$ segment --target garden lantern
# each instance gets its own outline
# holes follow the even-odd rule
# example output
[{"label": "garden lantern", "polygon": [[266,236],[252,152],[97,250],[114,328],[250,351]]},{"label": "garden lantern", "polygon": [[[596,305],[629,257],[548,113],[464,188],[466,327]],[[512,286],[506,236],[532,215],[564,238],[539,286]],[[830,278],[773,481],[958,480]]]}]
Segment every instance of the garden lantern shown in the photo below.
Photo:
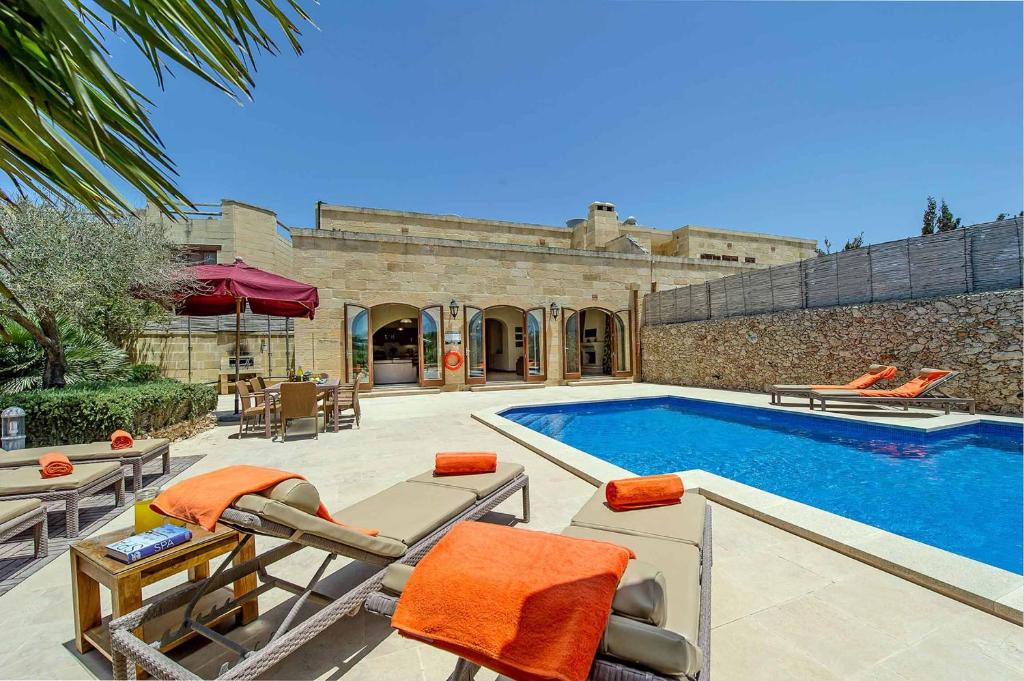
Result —
[{"label": "garden lantern", "polygon": [[451,315],[453,319],[457,318],[457,314],[459,309],[459,305],[453,297],[449,304],[449,308]]},{"label": "garden lantern", "polygon": [[556,301],[550,304],[550,311],[553,319],[557,319],[559,314],[560,308]]},{"label": "garden lantern", "polygon": [[25,448],[26,444],[25,418],[26,413],[21,407],[13,406],[0,412],[0,426],[2,426],[2,435],[0,435],[0,448],[7,451],[11,451]]}]

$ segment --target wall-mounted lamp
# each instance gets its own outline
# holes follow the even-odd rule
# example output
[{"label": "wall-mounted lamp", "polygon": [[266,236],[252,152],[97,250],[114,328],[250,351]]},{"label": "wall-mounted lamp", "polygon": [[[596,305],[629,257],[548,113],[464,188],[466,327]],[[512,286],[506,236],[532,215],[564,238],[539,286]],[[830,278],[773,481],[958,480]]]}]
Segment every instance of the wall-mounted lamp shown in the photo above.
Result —
[{"label": "wall-mounted lamp", "polygon": [[449,304],[449,309],[451,316],[453,319],[457,318],[458,311],[459,309],[459,305],[457,301],[453,298]]},{"label": "wall-mounted lamp", "polygon": [[551,315],[553,319],[557,319],[559,314],[560,308],[556,302],[552,302],[550,305],[550,309]]}]

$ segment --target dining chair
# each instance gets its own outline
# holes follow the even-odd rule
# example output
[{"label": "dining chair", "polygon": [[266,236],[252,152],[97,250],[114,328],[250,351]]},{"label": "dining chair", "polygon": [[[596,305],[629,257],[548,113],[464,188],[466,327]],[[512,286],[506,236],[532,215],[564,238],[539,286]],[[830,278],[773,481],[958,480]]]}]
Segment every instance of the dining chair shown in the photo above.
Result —
[{"label": "dining chair", "polygon": [[314,418],[315,423],[315,436],[318,440],[319,432],[319,426],[320,404],[315,383],[305,382],[285,382],[280,385],[280,399],[278,403],[281,440],[284,441],[287,435],[287,426],[290,419]]}]

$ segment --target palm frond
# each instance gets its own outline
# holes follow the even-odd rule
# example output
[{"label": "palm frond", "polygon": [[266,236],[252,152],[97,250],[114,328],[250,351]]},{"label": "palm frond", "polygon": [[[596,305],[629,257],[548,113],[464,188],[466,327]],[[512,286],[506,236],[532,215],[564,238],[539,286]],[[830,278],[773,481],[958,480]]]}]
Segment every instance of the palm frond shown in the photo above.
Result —
[{"label": "palm frond", "polygon": [[165,71],[175,63],[231,96],[251,97],[257,52],[277,53],[276,43],[253,11],[254,6],[266,17],[265,23],[278,26],[295,52],[300,54],[299,29],[292,16],[309,21],[298,0],[28,0],[8,0],[0,5],[0,168],[18,188],[80,202],[87,210],[103,214],[133,209],[86,155],[127,181],[163,211],[171,215],[192,204],[176,186],[174,166],[147,114],[148,100],[110,67],[102,41],[111,32],[123,33],[148,61],[161,88]]},{"label": "palm frond", "polygon": [[[66,385],[128,379],[131,374],[127,353],[100,335],[86,330],[66,319],[58,319],[58,325],[67,363],[65,377]],[[0,326],[9,340],[0,346],[0,394],[19,392],[42,387],[45,358],[43,351],[34,338],[21,326],[11,321],[0,319]]]}]

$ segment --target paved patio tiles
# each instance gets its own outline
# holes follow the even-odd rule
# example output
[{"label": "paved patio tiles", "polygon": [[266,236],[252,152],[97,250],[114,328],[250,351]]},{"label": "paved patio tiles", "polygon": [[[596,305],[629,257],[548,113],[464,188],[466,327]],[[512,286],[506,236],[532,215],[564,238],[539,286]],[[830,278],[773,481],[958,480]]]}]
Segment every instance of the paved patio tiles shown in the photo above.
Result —
[{"label": "paved patio tiles", "polygon": [[[715,681],[821,680],[876,681],[1024,679],[1024,630],[729,509],[715,507],[712,660]],[[462,393],[365,400],[362,429],[322,434],[318,440],[299,438],[283,444],[252,436],[236,439],[237,427],[223,426],[171,447],[175,457],[201,453],[207,456],[184,474],[193,475],[230,464],[252,463],[294,470],[308,477],[320,490],[328,508],[337,509],[429,468],[435,450],[494,449],[504,459],[525,464],[531,479],[533,529],[558,531],[593,492],[592,486],[469,417],[471,411],[509,404],[627,397],[672,393],[706,397],[710,391],[642,384],[485,393]],[[0,677],[66,679],[109,677],[109,665],[95,652],[80,657],[74,652],[68,563],[63,560],[52,562],[0,598]],[[379,618],[362,613],[337,624],[272,671],[275,678],[441,681],[455,664],[451,655],[399,637]],[[284,594],[260,599],[264,618],[233,635],[250,640],[264,639],[283,615]],[[303,551],[275,565],[271,571],[298,582],[309,577],[319,562]],[[364,566],[345,563],[328,581],[327,590],[337,593],[366,576]],[[221,660],[208,646],[188,655],[186,664],[206,676],[215,674]],[[520,512],[518,495],[502,504],[489,520],[507,523]],[[99,531],[130,525],[133,518],[129,510]],[[736,402],[767,403],[767,397],[737,393]],[[495,674],[484,671],[477,678],[492,681]],[[257,548],[264,550],[275,542],[260,540]]]}]

